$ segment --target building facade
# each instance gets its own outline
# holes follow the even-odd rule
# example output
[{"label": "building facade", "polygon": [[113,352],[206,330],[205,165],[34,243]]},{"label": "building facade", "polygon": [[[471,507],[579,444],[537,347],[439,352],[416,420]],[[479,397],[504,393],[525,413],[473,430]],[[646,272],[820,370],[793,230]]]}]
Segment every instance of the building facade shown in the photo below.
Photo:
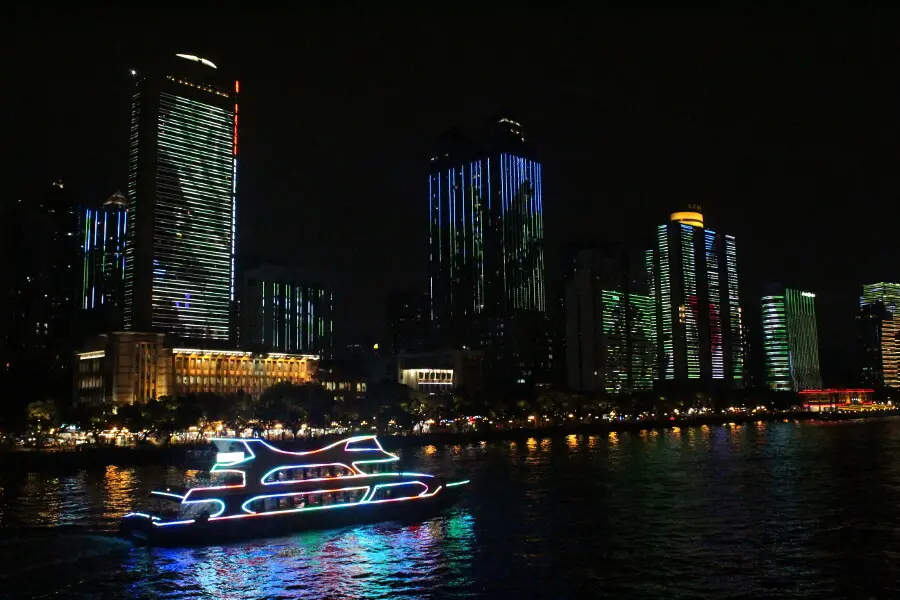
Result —
[{"label": "building facade", "polygon": [[402,353],[398,356],[397,369],[397,382],[426,393],[449,393],[460,388],[470,392],[483,391],[485,382],[484,366],[485,356],[482,351],[464,351],[456,350],[419,353]]},{"label": "building facade", "polygon": [[80,291],[79,271],[81,252],[79,245],[79,209],[70,191],[62,181],[56,181],[31,197],[11,202],[0,207],[0,248],[5,259],[0,274],[0,386],[12,396],[6,402],[14,403],[68,397],[71,385],[71,359],[77,333],[76,320]]},{"label": "building facade", "polygon": [[728,390],[740,386],[744,370],[742,317],[739,297],[737,259],[735,238],[705,228],[700,206],[690,206],[688,211],[672,213],[669,222],[657,228],[655,246],[647,253],[646,260],[651,296],[656,307],[658,378],[667,386],[700,391]]},{"label": "building facade", "polygon": [[290,353],[315,354],[329,357],[333,348],[332,292],[320,283],[313,282],[291,269],[272,266],[265,266],[249,270],[244,274],[241,294],[239,339],[242,348]]},{"label": "building facade", "polygon": [[565,302],[567,384],[572,389],[587,392],[601,391],[610,394],[618,394],[652,390],[656,363],[654,304],[648,295],[634,292],[642,287],[634,279],[629,258],[621,249],[596,247],[582,250],[574,260],[574,267],[567,278]]},{"label": "building facade", "polygon": [[236,190],[239,149],[239,82],[225,78],[213,62],[193,55],[178,54],[171,61],[134,73],[135,87],[132,102],[128,187],[128,217],[124,293],[124,323],[126,330],[166,332],[184,339],[229,340],[235,279]]},{"label": "building facade", "polygon": [[81,242],[83,254],[81,292],[80,302],[84,324],[82,331],[95,334],[104,331],[121,329],[121,316],[125,269],[125,237],[127,226],[127,198],[117,191],[97,209],[88,208],[84,210],[81,231]]},{"label": "building facade", "polygon": [[428,295],[416,291],[408,290],[391,293],[387,298],[386,319],[386,326],[388,338],[388,351],[391,357],[395,357],[402,352],[415,352],[424,350],[428,343],[428,339],[430,320],[430,299]]},{"label": "building facade", "polygon": [[857,317],[861,356],[861,378],[864,383],[880,390],[886,388],[895,389],[900,388],[900,317],[897,312],[900,301],[900,284],[884,282],[863,285],[863,292],[860,298],[860,311]]},{"label": "building facade", "polygon": [[75,402],[82,403],[121,405],[147,402],[165,396],[183,396],[200,393],[230,394],[242,391],[255,397],[278,382],[307,383],[314,377],[318,356],[277,353],[257,353],[240,350],[219,350],[173,347],[165,335],[160,333],[114,332],[97,336],[89,340],[83,352],[76,353]]},{"label": "building facade", "polygon": [[483,141],[475,144],[457,131],[446,132],[440,140],[438,151],[431,160],[428,182],[429,212],[429,248],[431,316],[443,346],[456,348],[481,348],[485,350],[491,379],[507,381],[531,380],[540,371],[547,369],[550,355],[545,280],[542,179],[541,164],[525,140],[520,123],[506,115],[491,120]]},{"label": "building facade", "polygon": [[774,391],[798,391],[823,388],[819,362],[819,351],[815,307],[815,293],[787,288],[780,286],[771,286],[761,300],[763,345],[766,370],[766,385]]}]

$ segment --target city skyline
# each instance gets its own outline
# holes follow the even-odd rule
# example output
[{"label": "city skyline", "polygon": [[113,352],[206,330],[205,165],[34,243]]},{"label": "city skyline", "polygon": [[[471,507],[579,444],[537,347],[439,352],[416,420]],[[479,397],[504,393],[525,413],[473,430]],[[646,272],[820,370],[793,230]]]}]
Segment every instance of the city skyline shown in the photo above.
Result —
[{"label": "city skyline", "polygon": [[[42,105],[28,106],[29,90],[46,90],[45,72],[74,93],[68,104],[39,120],[20,118],[14,126],[24,143],[9,162],[16,174],[9,193],[21,196],[59,177],[84,200],[104,198],[123,184],[125,142],[115,138],[128,113],[118,108],[129,95],[130,73],[146,56],[196,49],[247,78],[247,119],[242,121],[244,165],[255,173],[239,183],[238,195],[253,203],[239,208],[239,253],[258,263],[273,255],[307,256],[316,248],[324,271],[335,273],[335,309],[343,325],[334,334],[377,340],[383,331],[384,299],[392,288],[425,286],[427,267],[418,250],[427,244],[420,178],[434,137],[451,122],[468,128],[497,106],[513,106],[541,152],[546,186],[547,265],[555,265],[561,244],[596,236],[598,224],[614,223],[602,231],[615,241],[644,236],[648,214],[656,221],[669,214],[672,194],[703,204],[708,218],[741,240],[740,265],[747,318],[759,320],[754,302],[766,280],[786,280],[816,292],[821,322],[822,366],[827,380],[847,380],[853,370],[844,351],[855,335],[852,314],[861,282],[894,279],[888,258],[899,250],[887,227],[896,213],[897,178],[891,174],[896,136],[879,124],[894,122],[890,107],[899,90],[879,77],[884,63],[869,66],[863,60],[889,52],[894,44],[880,37],[876,20],[863,15],[841,21],[844,38],[831,38],[789,18],[763,42],[753,35],[763,24],[753,19],[611,18],[595,25],[604,49],[589,50],[588,37],[566,35],[575,23],[559,18],[520,20],[521,28],[536,32],[546,25],[557,53],[529,54],[531,69],[497,57],[479,63],[479,48],[506,45],[513,56],[520,47],[490,14],[472,29],[473,46],[455,57],[426,49],[441,48],[447,36],[431,30],[407,31],[401,21],[345,22],[336,16],[291,25],[329,58],[304,56],[298,77],[284,70],[298,56],[299,44],[274,34],[287,28],[265,20],[261,32],[227,44],[185,28],[172,34],[171,46],[155,38],[153,20],[136,25],[129,40],[90,34],[99,28],[75,17],[71,28],[58,21],[24,23],[14,42],[28,48],[30,31],[46,31],[47,44],[14,69],[23,81],[12,97],[13,111],[26,117]],[[842,213],[841,226],[870,231],[866,247],[844,247],[828,242],[842,230],[825,214],[847,202],[872,209]],[[443,88],[441,71],[468,63],[478,98]],[[513,95],[492,73],[507,63],[513,79],[539,74],[542,83]],[[374,26],[394,34],[377,62],[363,56],[371,39],[359,33]],[[551,76],[557,68],[585,74],[585,85],[577,90]],[[340,50],[315,30],[341,24]],[[750,42],[754,62],[737,77],[733,64],[749,66],[737,49]],[[835,113],[850,114],[861,123],[823,125]],[[388,200],[359,202],[364,190],[385,190]],[[425,48],[421,58],[405,57],[401,49],[413,41]],[[805,46],[842,61],[811,60]],[[800,252],[811,257],[798,267],[783,258]],[[841,79],[854,84],[824,91],[824,82]],[[292,215],[264,228],[263,218],[271,214]],[[402,91],[388,95],[379,80],[385,77]],[[373,228],[385,206],[397,207]],[[130,13],[107,18],[133,24]],[[393,76],[377,65],[393,61]],[[295,113],[288,106],[302,89]],[[78,38],[75,51],[60,51]],[[29,122],[29,135],[16,128]],[[335,71],[351,74],[334,80]],[[789,91],[795,99],[779,101]]]}]

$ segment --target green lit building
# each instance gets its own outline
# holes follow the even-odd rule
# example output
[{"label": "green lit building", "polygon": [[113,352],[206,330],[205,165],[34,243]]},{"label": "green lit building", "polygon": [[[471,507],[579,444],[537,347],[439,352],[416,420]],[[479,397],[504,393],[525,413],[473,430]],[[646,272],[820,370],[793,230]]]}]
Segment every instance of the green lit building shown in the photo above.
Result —
[{"label": "green lit building", "polygon": [[719,391],[741,387],[744,368],[742,316],[739,295],[736,244],[734,236],[719,233],[704,227],[703,217],[699,206],[689,206],[687,211],[673,212],[668,223],[657,226],[655,246],[645,254],[650,293],[656,309],[657,379],[682,391]]},{"label": "green lit building", "polygon": [[582,250],[575,259],[572,271],[567,278],[565,288],[566,352],[567,383],[570,388],[586,392],[603,391],[609,395],[652,390],[656,366],[654,304],[649,296],[635,293],[635,288],[640,288],[640,281],[635,281],[630,271],[627,253],[608,247],[596,247]]},{"label": "green lit building", "polygon": [[323,285],[314,281],[293,269],[272,265],[264,265],[244,272],[240,295],[241,299],[239,336],[241,349],[294,354],[313,354],[324,357],[330,357],[333,347],[332,292]]},{"label": "green lit building", "polygon": [[772,284],[761,299],[763,346],[765,356],[766,382],[770,389],[778,391],[798,391],[822,388],[819,359],[819,350],[815,309],[815,294]]},{"label": "green lit building", "polygon": [[165,332],[184,339],[228,340],[231,336],[235,275],[236,185],[239,149],[238,136],[238,82],[226,77],[212,61],[194,55],[178,54],[168,61],[132,72],[135,86],[132,94],[128,186],[128,224],[125,250],[124,325],[127,330]]}]

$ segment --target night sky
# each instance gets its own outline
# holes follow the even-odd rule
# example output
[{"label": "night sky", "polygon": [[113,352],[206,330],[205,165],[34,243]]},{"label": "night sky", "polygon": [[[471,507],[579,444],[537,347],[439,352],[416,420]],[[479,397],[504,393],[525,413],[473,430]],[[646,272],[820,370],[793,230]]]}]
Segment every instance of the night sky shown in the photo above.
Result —
[{"label": "night sky", "polygon": [[762,284],[771,280],[817,292],[824,382],[839,385],[852,376],[853,317],[861,283],[900,279],[898,271],[900,53],[897,18],[873,13],[833,14],[819,18],[781,13],[764,17],[623,13],[605,17],[595,13],[491,15],[334,14],[257,12],[240,15],[222,5],[228,19],[177,13],[156,16],[112,10],[48,15],[9,14],[4,27],[5,200],[35,194],[53,178],[62,178],[82,202],[98,202],[125,184],[131,68],[140,68],[143,57],[182,51],[207,57],[241,81],[241,155],[239,163],[239,252],[246,265],[274,258],[329,277],[335,287],[337,340],[378,341],[384,326],[384,298],[393,288],[427,288],[427,160],[436,136],[453,124],[473,133],[497,108],[508,107],[518,116],[544,164],[545,226],[550,280],[558,277],[560,246],[587,238],[649,243],[656,225],[687,202],[703,204],[708,228],[737,235],[743,304],[751,325],[757,322]]}]

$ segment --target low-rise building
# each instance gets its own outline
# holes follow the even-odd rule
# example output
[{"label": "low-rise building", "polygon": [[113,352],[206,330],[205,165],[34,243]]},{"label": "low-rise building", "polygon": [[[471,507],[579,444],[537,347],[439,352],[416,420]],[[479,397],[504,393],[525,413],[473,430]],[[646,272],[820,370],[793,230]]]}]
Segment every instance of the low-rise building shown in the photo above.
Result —
[{"label": "low-rise building", "polygon": [[307,383],[312,380],[320,357],[309,354],[261,353],[227,349],[181,348],[169,344],[163,333],[114,332],[93,337],[76,356],[78,365],[74,383],[75,402],[119,405],[158,399],[163,396],[182,396],[202,392],[226,394],[242,391],[255,396],[278,382]]},{"label": "low-rise building", "polygon": [[470,391],[481,391],[484,387],[484,355],[483,351],[459,350],[420,353],[400,354],[398,360],[397,381],[411,388],[430,393],[445,393],[460,388]]}]

